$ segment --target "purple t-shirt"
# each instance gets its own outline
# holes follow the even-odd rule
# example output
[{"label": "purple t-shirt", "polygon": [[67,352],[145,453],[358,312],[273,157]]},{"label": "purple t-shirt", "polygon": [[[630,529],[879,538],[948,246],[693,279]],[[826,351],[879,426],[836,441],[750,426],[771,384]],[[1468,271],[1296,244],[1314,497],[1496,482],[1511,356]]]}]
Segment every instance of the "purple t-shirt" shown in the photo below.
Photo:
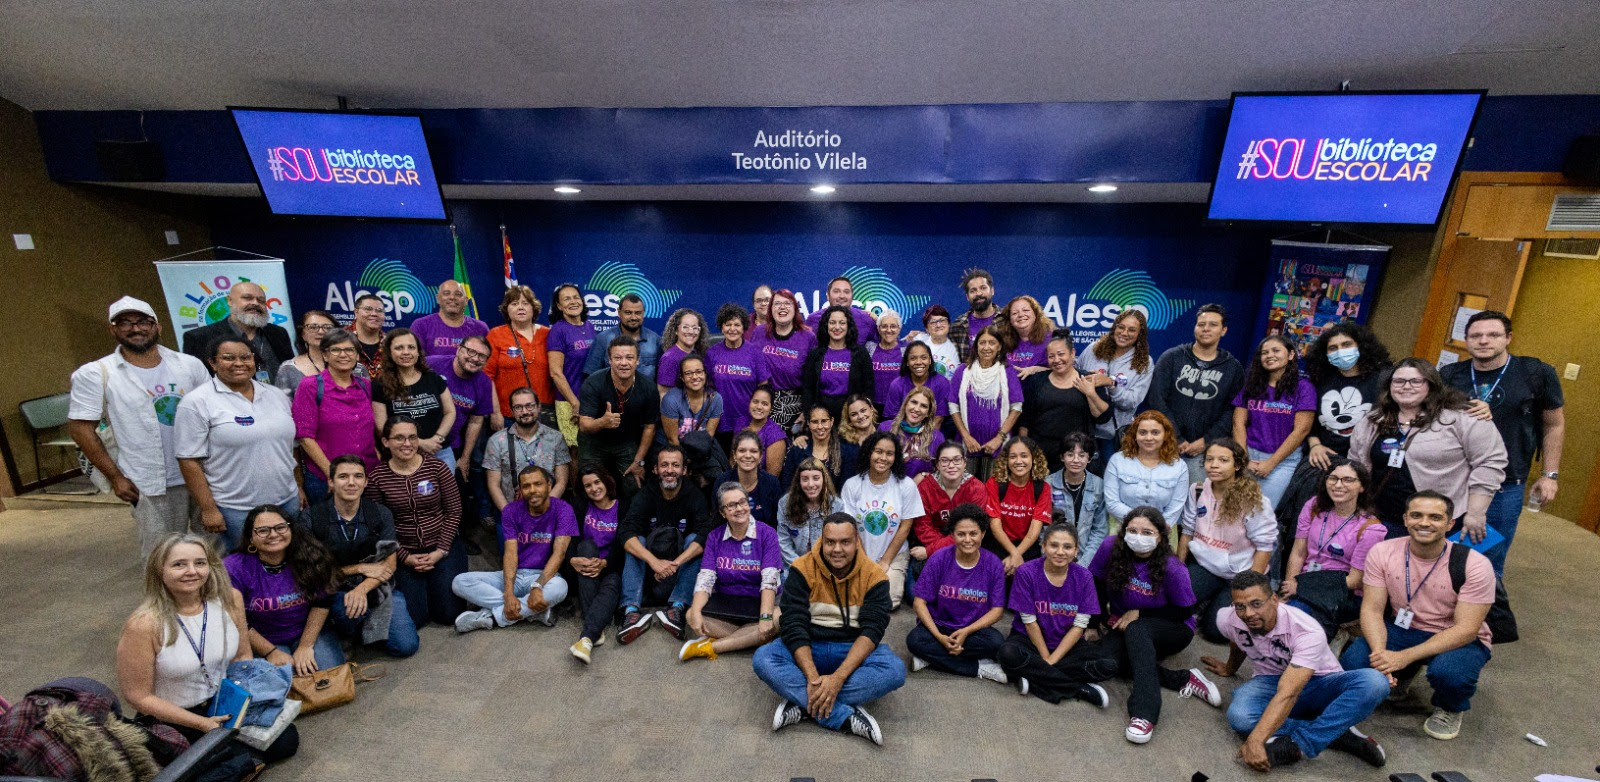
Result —
[{"label": "purple t-shirt", "polygon": [[996,314],[988,317],[980,317],[972,314],[970,310],[967,314],[968,320],[968,331],[965,347],[970,350],[977,337],[984,329],[993,324],[999,310],[997,309]]},{"label": "purple t-shirt", "polygon": [[674,343],[664,351],[659,360],[656,377],[657,384],[671,388],[678,387],[679,365],[688,354]]},{"label": "purple t-shirt", "polygon": [[775,443],[785,441],[787,438],[782,428],[777,424],[769,419],[764,424],[757,434],[760,439],[763,451]]},{"label": "purple t-shirt", "polygon": [[[883,408],[885,418],[892,419],[898,415],[906,397],[916,385],[909,377],[897,377],[891,384],[889,392]],[[934,416],[949,416],[949,406],[951,395],[950,379],[934,373],[925,382],[925,386],[934,393],[935,401]]]},{"label": "purple t-shirt", "polygon": [[[957,399],[962,381],[970,366],[965,364],[958,367],[950,382],[952,402],[958,402],[966,412],[966,420],[969,433],[980,443],[987,442],[999,433],[1001,424],[1009,412],[1000,410],[998,396],[994,399],[982,399],[970,387],[964,398]],[[1010,405],[1021,405],[1023,401],[1022,387],[1015,370],[1008,366],[1003,366]]]},{"label": "purple t-shirt", "polygon": [[719,427],[719,431],[739,432],[749,421],[748,407],[751,396],[758,385],[767,380],[761,347],[746,339],[738,348],[730,348],[724,343],[713,345],[707,350],[711,385],[723,397],[723,420]]},{"label": "purple t-shirt", "polygon": [[269,574],[256,556],[242,553],[234,553],[224,559],[225,568],[234,587],[242,593],[248,626],[276,645],[296,646],[303,634],[313,598],[303,595],[294,583],[292,570],[286,567],[277,574]]},{"label": "purple t-shirt", "polygon": [[1246,431],[1248,448],[1272,454],[1288,438],[1293,429],[1295,414],[1300,411],[1316,412],[1318,408],[1318,398],[1313,384],[1302,376],[1293,392],[1279,399],[1276,389],[1268,387],[1263,398],[1246,400],[1242,389],[1231,403],[1237,408],[1246,408],[1248,412]]},{"label": "purple t-shirt", "polygon": [[[941,432],[936,430],[931,433],[926,452],[910,453],[910,435],[903,433],[897,433],[905,455],[905,466],[907,477],[914,478],[933,469],[933,459],[938,450],[945,440]],[[894,420],[882,422],[879,427],[880,431],[895,433]]]},{"label": "purple t-shirt", "polygon": [[969,626],[994,608],[1005,606],[1005,568],[996,554],[980,548],[978,562],[970,569],[962,567],[957,560],[955,546],[947,546],[931,554],[915,583],[914,596],[925,601],[937,626],[946,632]]},{"label": "purple t-shirt", "polygon": [[602,558],[610,557],[612,544],[615,539],[618,527],[618,512],[621,506],[620,502],[615,502],[610,509],[601,509],[591,503],[587,509],[582,524],[582,537],[594,543]]},{"label": "purple t-shirt", "polygon": [[810,331],[796,331],[784,339],[773,338],[767,332],[767,326],[757,326],[750,340],[760,346],[767,377],[775,390],[795,390],[800,387],[803,366],[806,358],[817,343],[815,333]]},{"label": "purple t-shirt", "polygon": [[732,597],[759,597],[761,590],[762,571],[768,569],[782,569],[784,565],[775,529],[765,524],[751,522],[746,537],[735,539],[727,538],[728,525],[720,525],[709,533],[701,565],[702,570],[714,570],[716,574],[715,592]]},{"label": "purple t-shirt", "polygon": [[903,360],[904,342],[894,348],[885,348],[875,342],[867,347],[871,354],[871,361],[874,379],[873,403],[878,410],[885,409],[892,384],[898,379]]},{"label": "purple t-shirt", "polygon": [[[378,466],[378,456],[375,443],[375,418],[372,408],[371,380],[357,376],[349,387],[340,389],[325,369],[321,374],[303,378],[296,391],[292,411],[296,426],[296,438],[313,438],[329,462],[341,455],[352,454],[360,457],[369,473]],[[317,476],[326,479],[321,470],[308,459],[306,468]],[[321,405],[317,401],[317,388],[320,376],[323,390]]]},{"label": "purple t-shirt", "polygon": [[1029,367],[1038,366],[1043,367],[1048,366],[1046,356],[1046,342],[1031,342],[1024,340],[1019,340],[1019,345],[1008,355],[1008,362],[1010,366],[1018,370]]},{"label": "purple t-shirt", "polygon": [[595,340],[595,331],[592,323],[586,321],[578,325],[571,324],[563,318],[551,326],[547,338],[547,351],[560,351],[564,356],[562,373],[575,396],[583,383],[583,368]]},{"label": "purple t-shirt", "polygon": [[[1111,617],[1116,617],[1131,610],[1143,610],[1174,606],[1193,606],[1196,601],[1186,567],[1174,555],[1166,558],[1161,595],[1155,595],[1150,576],[1150,560],[1136,561],[1127,584],[1121,592],[1107,598]],[[1093,577],[1103,581],[1107,576],[1115,541],[1108,539],[1097,551],[1088,568]],[[1191,616],[1188,623],[1192,630],[1195,626],[1195,619]]]},{"label": "purple t-shirt", "polygon": [[579,535],[579,527],[573,510],[569,504],[558,498],[550,498],[545,512],[536,516],[530,513],[526,500],[518,499],[506,505],[502,512],[501,526],[503,540],[515,540],[518,544],[518,569],[542,570],[549,559],[555,538],[559,536],[573,537]]},{"label": "purple t-shirt", "polygon": [[410,329],[416,336],[425,356],[453,356],[460,342],[470,336],[486,337],[489,329],[485,322],[471,317],[466,317],[461,327],[452,327],[446,324],[436,312],[418,319],[410,325]]},{"label": "purple t-shirt", "polygon": [[829,349],[824,351],[820,367],[818,389],[821,394],[832,396],[843,396],[849,389],[849,376],[852,354],[850,349]]},{"label": "purple t-shirt", "polygon": [[1013,578],[1008,607],[1017,614],[1012,626],[1013,632],[1027,635],[1021,615],[1025,613],[1034,615],[1047,646],[1053,650],[1073,627],[1079,614],[1092,615],[1099,613],[1099,602],[1092,576],[1088,570],[1075,563],[1069,564],[1068,573],[1061,586],[1056,586],[1050,582],[1044,571],[1043,558],[1026,562],[1016,570]]},{"label": "purple t-shirt", "polygon": [[447,445],[459,453],[462,446],[462,434],[471,416],[490,416],[493,412],[495,400],[493,385],[486,373],[479,371],[469,378],[460,378],[454,368],[454,356],[439,355],[426,357],[427,365],[444,379],[456,409],[456,415],[448,437]]},{"label": "purple t-shirt", "polygon": [[[875,318],[863,310],[852,305],[850,311],[855,323],[858,333],[858,343],[862,345],[877,341],[878,336]],[[822,315],[828,309],[825,307],[811,313],[804,322],[818,335],[825,333],[820,325]]]}]

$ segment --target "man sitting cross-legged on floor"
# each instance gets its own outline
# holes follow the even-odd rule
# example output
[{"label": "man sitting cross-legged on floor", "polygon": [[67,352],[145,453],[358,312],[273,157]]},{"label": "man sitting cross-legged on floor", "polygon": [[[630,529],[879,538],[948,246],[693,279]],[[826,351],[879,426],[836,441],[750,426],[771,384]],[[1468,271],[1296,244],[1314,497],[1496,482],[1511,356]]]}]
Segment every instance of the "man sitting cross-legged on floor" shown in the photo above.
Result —
[{"label": "man sitting cross-legged on floor", "polygon": [[1304,611],[1279,601],[1265,575],[1248,569],[1231,579],[1232,606],[1217,611],[1217,629],[1231,642],[1229,661],[1204,656],[1201,661],[1212,673],[1231,678],[1248,656],[1254,677],[1234,689],[1227,715],[1230,726],[1246,738],[1238,755],[1258,772],[1315,757],[1328,747],[1357,756],[1377,768],[1385,764],[1385,752],[1378,743],[1353,727],[1367,718],[1389,693],[1389,677],[1372,669],[1343,670],[1318,622]]},{"label": "man sitting cross-legged on floor", "polygon": [[756,675],[783,698],[774,715],[773,730],[782,729],[810,717],[827,728],[860,736],[882,746],[883,740],[877,721],[860,706],[903,686],[906,675],[904,663],[882,641],[891,611],[887,574],[862,551],[855,519],[847,513],[833,513],[824,519],[821,537],[813,550],[793,561],[781,595],[780,637],[756,650],[753,662]]},{"label": "man sitting cross-legged on floor", "polygon": [[574,512],[564,500],[549,496],[555,480],[549,471],[538,465],[523,467],[519,474],[519,499],[504,507],[501,525],[504,548],[502,573],[483,571],[463,573],[452,579],[452,592],[481,609],[460,614],[455,621],[456,629],[461,632],[507,626],[527,617],[538,617],[545,626],[555,626],[554,607],[567,597],[568,587],[559,572],[570,542],[580,532]]}]

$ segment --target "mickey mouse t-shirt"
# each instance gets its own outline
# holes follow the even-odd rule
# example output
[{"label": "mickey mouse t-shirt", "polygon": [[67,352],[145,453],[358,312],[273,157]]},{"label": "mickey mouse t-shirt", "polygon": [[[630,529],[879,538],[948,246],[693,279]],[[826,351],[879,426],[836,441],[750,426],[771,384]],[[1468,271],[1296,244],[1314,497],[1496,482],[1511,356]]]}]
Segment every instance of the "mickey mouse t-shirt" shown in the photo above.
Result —
[{"label": "mickey mouse t-shirt", "polygon": [[1348,455],[1350,437],[1357,421],[1369,413],[1377,398],[1376,373],[1371,373],[1365,376],[1347,377],[1341,375],[1316,388],[1317,400],[1316,416],[1311,434],[1319,440],[1321,444],[1332,449],[1340,455]]}]

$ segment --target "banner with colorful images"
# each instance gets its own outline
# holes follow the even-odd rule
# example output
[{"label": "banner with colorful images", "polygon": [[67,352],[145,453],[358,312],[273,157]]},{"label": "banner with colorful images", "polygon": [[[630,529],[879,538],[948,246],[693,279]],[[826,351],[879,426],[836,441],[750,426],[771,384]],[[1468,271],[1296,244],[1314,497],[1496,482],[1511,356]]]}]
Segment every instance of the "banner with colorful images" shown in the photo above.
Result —
[{"label": "banner with colorful images", "polygon": [[1287,336],[1301,353],[1329,327],[1341,321],[1367,322],[1391,247],[1379,244],[1337,244],[1274,239],[1272,243],[1269,267],[1270,271],[1263,297],[1267,304],[1258,323],[1258,334]]},{"label": "banner with colorful images", "polygon": [[233,285],[249,281],[260,286],[266,294],[270,322],[293,332],[293,317],[283,259],[219,247],[184,255],[215,251],[219,254],[251,255],[256,257],[224,260],[180,260],[180,256],[155,262],[168,309],[168,330],[180,344],[184,333],[223,320],[229,316],[228,291]]}]

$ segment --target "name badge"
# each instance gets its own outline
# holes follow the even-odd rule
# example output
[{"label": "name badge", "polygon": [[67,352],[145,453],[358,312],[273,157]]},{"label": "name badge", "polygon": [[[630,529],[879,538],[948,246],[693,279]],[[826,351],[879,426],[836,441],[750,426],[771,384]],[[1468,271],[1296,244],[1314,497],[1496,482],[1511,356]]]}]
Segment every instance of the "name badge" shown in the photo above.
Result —
[{"label": "name badge", "polygon": [[1323,567],[1322,562],[1311,562],[1306,565],[1304,569],[1307,572],[1319,572]]},{"label": "name badge", "polygon": [[1408,608],[1404,608],[1397,611],[1393,622],[1395,626],[1401,629],[1410,629],[1414,618],[1414,612]]},{"label": "name badge", "polygon": [[1397,469],[1403,467],[1405,456],[1404,450],[1398,449],[1390,453],[1388,460],[1388,467]]},{"label": "name badge", "polygon": [[270,383],[269,373],[264,369],[257,371],[255,378],[256,380],[263,383]]}]

